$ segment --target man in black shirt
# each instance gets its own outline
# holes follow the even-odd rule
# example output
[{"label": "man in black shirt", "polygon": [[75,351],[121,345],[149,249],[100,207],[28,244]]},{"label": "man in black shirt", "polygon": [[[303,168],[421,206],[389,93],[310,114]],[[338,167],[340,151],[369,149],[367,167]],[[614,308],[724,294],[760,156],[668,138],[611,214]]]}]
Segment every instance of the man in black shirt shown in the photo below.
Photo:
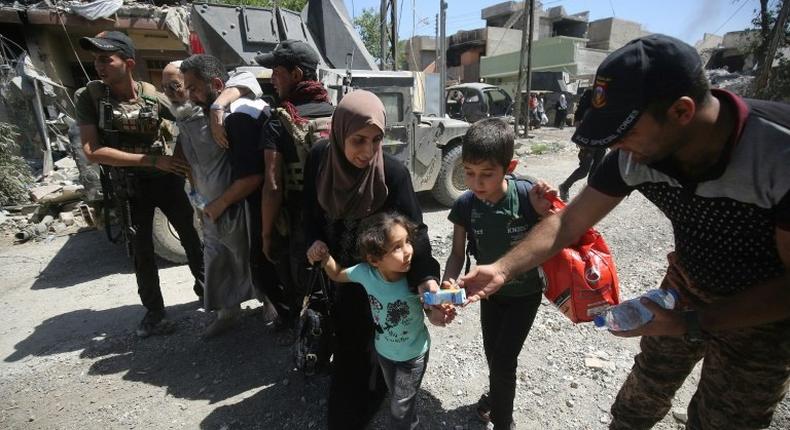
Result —
[{"label": "man in black shirt", "polygon": [[317,79],[318,54],[306,43],[296,40],[287,40],[282,42],[270,53],[260,55],[256,59],[261,65],[272,69],[272,82],[278,95],[279,105],[262,129],[260,144],[264,152],[266,170],[262,196],[262,230],[263,250],[267,258],[275,264],[280,280],[285,286],[287,312],[279,309],[281,323],[286,327],[292,326],[300,310],[306,287],[306,249],[302,232],[303,219],[302,212],[303,173],[305,161],[310,148],[315,141],[328,135],[329,120],[334,110],[324,87]]},{"label": "man in black shirt", "polygon": [[[596,148],[591,148],[584,146],[579,146],[579,150],[578,154],[579,164],[578,168],[572,172],[568,178],[558,186],[561,200],[568,202],[569,197],[569,191],[572,185],[580,179],[593,174],[606,153],[606,147]],[[592,89],[586,89],[581,96],[574,115],[574,126],[578,128],[591,103],[592,93]]]},{"label": "man in black shirt", "polygon": [[477,267],[462,280],[472,302],[491,295],[508,279],[536,266],[570,244],[618,205],[629,193],[636,189],[660,209],[672,223],[675,244],[661,288],[674,288],[681,297],[674,310],[667,310],[646,299],[641,302],[654,315],[652,320],[638,329],[614,334],[621,336],[641,336],[641,350],[612,407],[611,429],[651,429],[672,407],[673,396],[697,363],[703,359],[700,381],[688,407],[687,429],[755,429],[769,427],[775,408],[787,392],[790,375],[790,179],[790,107],[785,104],[743,99],[725,90],[709,89],[701,60],[695,49],[676,39],[658,34],[636,39],[610,55],[597,70],[590,110],[572,140],[585,146],[614,148],[595,172],[588,187],[562,211],[541,221],[526,238],[496,263]]}]

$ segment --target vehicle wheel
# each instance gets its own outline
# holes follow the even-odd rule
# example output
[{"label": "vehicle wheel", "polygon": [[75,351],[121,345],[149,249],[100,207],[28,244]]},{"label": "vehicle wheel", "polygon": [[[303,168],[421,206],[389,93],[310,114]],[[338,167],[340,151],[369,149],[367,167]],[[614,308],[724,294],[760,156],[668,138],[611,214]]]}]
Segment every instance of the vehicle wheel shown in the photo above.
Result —
[{"label": "vehicle wheel", "polygon": [[[156,208],[154,213],[153,226],[153,241],[155,254],[163,259],[176,264],[183,264],[187,263],[186,255],[176,231],[159,208]],[[200,236],[201,230],[197,213],[195,211],[194,224]]]},{"label": "vehicle wheel", "polygon": [[464,182],[463,170],[461,157],[462,149],[461,145],[457,145],[445,153],[442,158],[442,165],[435,184],[432,190],[432,194],[435,200],[444,206],[451,207],[457,198],[466,190],[466,186]]}]

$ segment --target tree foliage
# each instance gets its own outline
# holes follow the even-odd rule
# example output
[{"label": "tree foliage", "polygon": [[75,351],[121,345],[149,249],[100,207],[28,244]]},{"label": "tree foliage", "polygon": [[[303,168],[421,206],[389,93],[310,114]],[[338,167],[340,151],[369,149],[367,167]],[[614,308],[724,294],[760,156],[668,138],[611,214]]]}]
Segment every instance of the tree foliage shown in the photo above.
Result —
[{"label": "tree foliage", "polygon": [[23,158],[18,155],[18,146],[16,141],[19,136],[16,127],[7,123],[0,123],[0,206],[23,203],[28,202],[28,184],[33,182],[29,167]]},{"label": "tree foliage", "polygon": [[209,0],[210,3],[245,6],[262,7],[273,7],[275,3],[280,7],[298,12],[302,10],[309,0]]},{"label": "tree foliage", "polygon": [[766,54],[783,2],[777,1],[772,9],[768,0],[760,0],[760,9],[755,11],[755,16],[752,21],[753,27],[759,34],[751,49],[756,61],[760,63],[760,67],[770,67],[775,60],[778,65],[771,70],[767,85],[763,88],[756,88],[756,97],[775,100],[790,100],[790,58],[782,54],[782,48],[790,45],[790,19],[781,31],[785,34],[780,38],[778,51],[774,59],[766,59]]},{"label": "tree foliage", "polygon": [[381,57],[381,53],[380,14],[373,8],[364,8],[362,13],[356,16],[353,21],[353,25],[360,35],[365,46],[370,54],[378,61]]}]

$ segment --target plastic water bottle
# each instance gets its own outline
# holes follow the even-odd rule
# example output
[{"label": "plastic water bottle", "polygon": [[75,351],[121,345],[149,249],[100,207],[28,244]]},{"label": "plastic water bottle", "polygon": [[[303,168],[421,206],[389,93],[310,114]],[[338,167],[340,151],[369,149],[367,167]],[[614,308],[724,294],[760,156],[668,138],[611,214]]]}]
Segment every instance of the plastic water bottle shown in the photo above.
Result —
[{"label": "plastic water bottle", "polygon": [[188,194],[189,199],[192,205],[199,210],[203,211],[208,202],[206,200],[204,196],[203,196],[193,188],[192,188]]},{"label": "plastic water bottle", "polygon": [[594,323],[596,327],[613,331],[625,331],[637,329],[651,321],[654,317],[653,313],[639,302],[642,297],[647,298],[658,304],[665,309],[674,309],[678,299],[677,291],[670,289],[666,290],[660,289],[655,289],[647,292],[638,298],[628,300],[616,306],[610,307],[607,311],[600,315],[595,316]]}]

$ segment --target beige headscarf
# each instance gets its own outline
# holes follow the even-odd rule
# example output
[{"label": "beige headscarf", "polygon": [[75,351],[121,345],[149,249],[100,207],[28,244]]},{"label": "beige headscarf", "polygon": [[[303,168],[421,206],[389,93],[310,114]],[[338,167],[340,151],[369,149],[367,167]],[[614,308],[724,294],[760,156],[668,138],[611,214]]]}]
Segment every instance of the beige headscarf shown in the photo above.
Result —
[{"label": "beige headscarf", "polygon": [[373,93],[362,90],[356,90],[344,96],[335,110],[332,118],[331,141],[318,167],[316,189],[319,203],[330,219],[361,219],[371,214],[382,206],[387,197],[388,191],[385,180],[383,153],[380,145],[367,167],[362,169],[356,167],[347,160],[344,153],[344,143],[346,138],[368,125],[374,125],[384,132],[386,121],[385,109],[379,98]]}]

